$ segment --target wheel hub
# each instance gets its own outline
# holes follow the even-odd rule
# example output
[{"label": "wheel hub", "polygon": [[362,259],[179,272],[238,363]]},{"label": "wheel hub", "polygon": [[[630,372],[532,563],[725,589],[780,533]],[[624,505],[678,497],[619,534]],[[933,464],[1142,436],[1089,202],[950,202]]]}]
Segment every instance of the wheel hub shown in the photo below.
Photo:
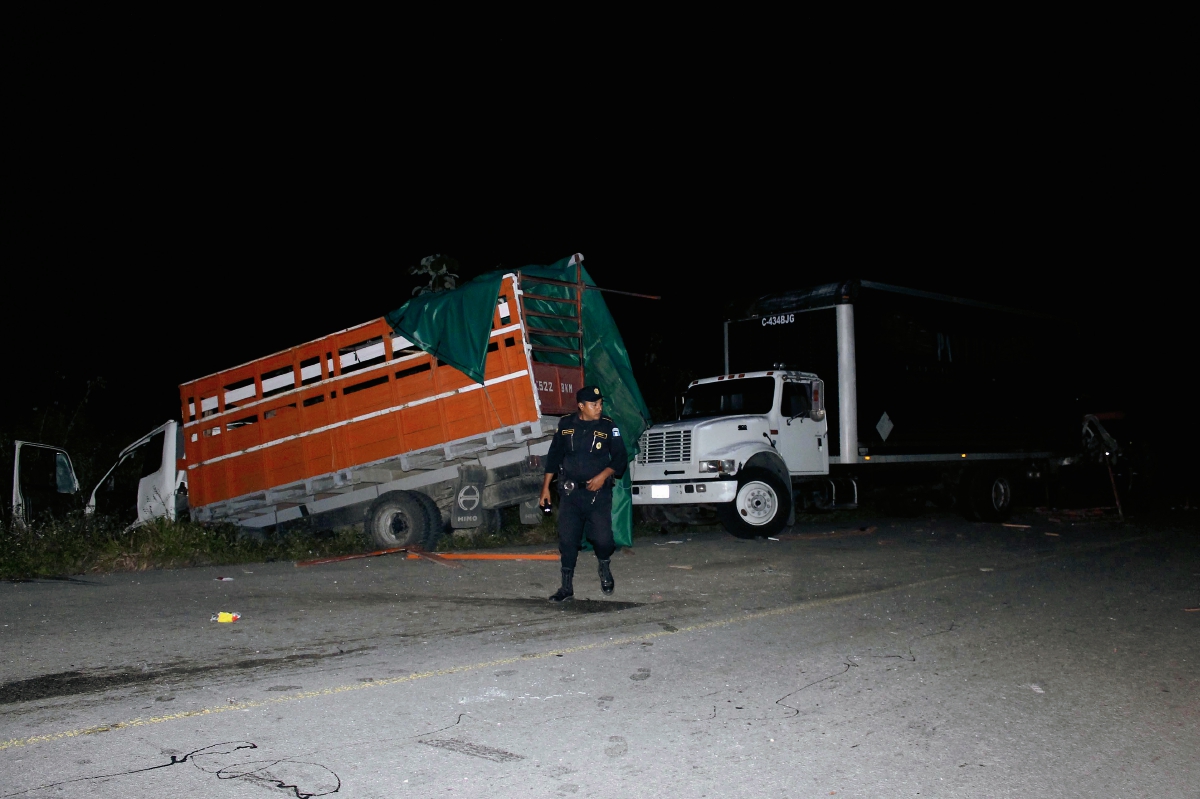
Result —
[{"label": "wheel hub", "polygon": [[994,510],[1002,511],[1008,507],[1011,501],[1011,490],[1007,480],[1001,478],[994,480],[991,493],[991,498]]},{"label": "wheel hub", "polygon": [[739,513],[748,524],[757,526],[770,522],[774,517],[777,511],[778,505],[777,497],[771,487],[761,482],[756,482],[747,483],[738,493],[738,504]]},{"label": "wheel hub", "polygon": [[384,529],[389,530],[397,542],[406,542],[410,527],[409,521],[405,514],[397,510],[390,513],[384,520]]}]

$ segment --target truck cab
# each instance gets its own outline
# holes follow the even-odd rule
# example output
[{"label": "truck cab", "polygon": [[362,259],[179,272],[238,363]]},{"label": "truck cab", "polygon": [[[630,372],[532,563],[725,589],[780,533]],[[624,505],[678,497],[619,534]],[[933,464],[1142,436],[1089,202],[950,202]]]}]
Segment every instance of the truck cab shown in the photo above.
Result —
[{"label": "truck cab", "polygon": [[747,538],[773,534],[787,524],[793,510],[792,484],[829,475],[828,425],[824,408],[824,384],[814,373],[781,369],[714,376],[690,383],[677,421],[655,425],[642,434],[638,456],[631,467],[633,505],[661,509],[668,517],[690,506],[704,505],[716,511],[729,532]]}]

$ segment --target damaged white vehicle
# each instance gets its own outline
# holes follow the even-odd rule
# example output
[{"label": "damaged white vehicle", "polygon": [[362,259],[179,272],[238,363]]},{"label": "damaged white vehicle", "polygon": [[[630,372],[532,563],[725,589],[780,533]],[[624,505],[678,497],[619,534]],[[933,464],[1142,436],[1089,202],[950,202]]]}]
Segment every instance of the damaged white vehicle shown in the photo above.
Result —
[{"label": "damaged white vehicle", "polygon": [[823,405],[823,382],[812,373],[775,370],[717,376],[692,382],[685,396],[679,421],[655,425],[642,435],[639,454],[631,467],[633,501],[645,514],[676,523],[691,521],[699,509],[715,508],[727,530],[736,536],[750,538],[772,534],[782,528],[793,512],[793,483],[814,476],[824,478],[828,473],[828,428]]},{"label": "damaged white vehicle", "polygon": [[[97,513],[118,520],[126,527],[135,527],[157,518],[178,519],[187,517],[187,468],[176,459],[183,459],[182,427],[176,421],[168,421],[148,433],[124,449],[90,494],[82,509],[88,514]],[[80,486],[70,455],[62,448],[18,440],[15,444],[11,509],[14,523],[23,526],[39,518],[61,518],[80,507]]]}]

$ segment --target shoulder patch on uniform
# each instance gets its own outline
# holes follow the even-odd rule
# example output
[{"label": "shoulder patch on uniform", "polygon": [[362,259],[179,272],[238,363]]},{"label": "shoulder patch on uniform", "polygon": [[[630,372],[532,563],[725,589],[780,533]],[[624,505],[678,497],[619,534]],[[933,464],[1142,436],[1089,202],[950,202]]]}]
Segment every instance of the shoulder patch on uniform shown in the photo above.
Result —
[{"label": "shoulder patch on uniform", "polygon": [[618,428],[614,426],[612,430],[612,435],[615,437],[620,437],[620,433],[619,428]]}]

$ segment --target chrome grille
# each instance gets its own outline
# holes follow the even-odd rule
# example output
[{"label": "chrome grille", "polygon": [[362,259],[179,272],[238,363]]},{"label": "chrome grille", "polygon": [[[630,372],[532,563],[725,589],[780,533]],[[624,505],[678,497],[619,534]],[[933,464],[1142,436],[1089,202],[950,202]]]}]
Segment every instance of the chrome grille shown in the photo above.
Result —
[{"label": "chrome grille", "polygon": [[644,432],[640,441],[640,451],[637,457],[638,463],[643,464],[689,462],[691,458],[691,430],[681,431]]}]

